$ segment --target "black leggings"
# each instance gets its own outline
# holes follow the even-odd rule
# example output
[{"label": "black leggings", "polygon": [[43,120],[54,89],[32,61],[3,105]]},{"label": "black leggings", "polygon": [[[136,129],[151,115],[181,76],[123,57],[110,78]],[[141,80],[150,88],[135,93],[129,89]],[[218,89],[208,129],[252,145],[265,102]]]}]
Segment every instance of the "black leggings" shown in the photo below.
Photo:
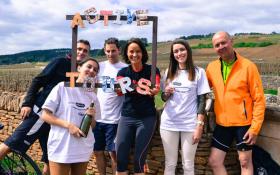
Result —
[{"label": "black leggings", "polygon": [[127,171],[128,166],[130,149],[133,144],[135,145],[134,152],[134,173],[144,173],[144,166],[147,153],[147,149],[149,144],[151,140],[155,129],[156,123],[156,116],[149,116],[141,118],[127,117],[122,116],[119,122],[117,133],[116,147],[117,161],[117,172],[123,172]]}]

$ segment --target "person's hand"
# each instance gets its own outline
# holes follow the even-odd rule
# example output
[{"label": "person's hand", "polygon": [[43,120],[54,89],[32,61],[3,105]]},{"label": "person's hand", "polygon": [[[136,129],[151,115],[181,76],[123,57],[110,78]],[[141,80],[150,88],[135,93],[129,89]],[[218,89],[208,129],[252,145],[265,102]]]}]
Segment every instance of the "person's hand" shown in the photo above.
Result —
[{"label": "person's hand", "polygon": [[32,109],[30,108],[32,107],[25,106],[21,108],[20,115],[22,118],[23,119],[24,119],[29,116],[30,113]]},{"label": "person's hand", "polygon": [[85,114],[86,112],[86,115],[88,115],[92,116],[92,120],[91,125],[92,128],[95,128],[96,124],[95,116],[96,112],[96,111],[95,107],[90,107],[86,110]]},{"label": "person's hand", "polygon": [[254,134],[249,132],[250,131],[247,131],[244,136],[243,138],[244,142],[245,143],[249,145],[254,145],[255,144],[257,139],[257,135]]},{"label": "person's hand", "polygon": [[85,113],[86,115],[90,115],[90,116],[94,117],[96,112],[95,107],[91,107],[87,108],[87,109]]},{"label": "person's hand", "polygon": [[175,91],[174,87],[173,87],[169,85],[168,85],[165,87],[165,91],[164,92],[167,97],[171,96],[174,92]]},{"label": "person's hand", "polygon": [[115,87],[117,88],[114,88],[115,93],[118,93],[116,94],[120,96],[121,94],[122,96],[122,91],[120,87]]},{"label": "person's hand", "polygon": [[192,144],[195,144],[199,142],[202,136],[203,130],[203,125],[198,125],[195,130],[193,136],[193,140]]},{"label": "person's hand", "polygon": [[43,175],[50,175],[50,171],[49,164],[48,163],[44,163],[44,166],[42,172]]},{"label": "person's hand", "polygon": [[153,96],[157,95],[159,93],[160,89],[161,88],[157,86],[151,89],[150,90],[148,95]]},{"label": "person's hand", "polygon": [[86,136],[84,134],[78,127],[71,123],[68,124],[68,129],[70,133],[71,134],[75,137],[77,137]]}]

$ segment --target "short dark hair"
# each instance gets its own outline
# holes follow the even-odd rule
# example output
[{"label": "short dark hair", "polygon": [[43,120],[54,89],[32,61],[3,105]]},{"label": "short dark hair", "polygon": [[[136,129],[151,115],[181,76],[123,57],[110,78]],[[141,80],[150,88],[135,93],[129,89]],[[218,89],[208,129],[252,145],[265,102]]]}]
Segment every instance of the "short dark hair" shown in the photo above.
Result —
[{"label": "short dark hair", "polygon": [[87,40],[81,39],[76,42],[78,43],[82,43],[89,46],[89,50],[91,47],[90,42]]},{"label": "short dark hair", "polygon": [[133,43],[137,44],[140,48],[142,52],[142,63],[145,64],[148,60],[148,54],[145,46],[142,41],[138,38],[130,38],[132,39],[128,40],[127,44],[125,45],[123,53],[123,57],[124,61],[128,64],[130,64],[130,62],[127,55],[128,47],[129,45]]},{"label": "short dark hair", "polygon": [[93,61],[96,62],[97,66],[98,64],[98,72],[100,68],[98,61],[92,57],[86,57],[86,58],[78,62],[77,63],[78,66],[82,66],[84,64],[89,61]]},{"label": "short dark hair", "polygon": [[104,47],[105,49],[106,44],[115,44],[118,49],[120,49],[119,39],[118,41],[118,39],[114,37],[112,37],[108,38],[106,41],[105,39]]}]

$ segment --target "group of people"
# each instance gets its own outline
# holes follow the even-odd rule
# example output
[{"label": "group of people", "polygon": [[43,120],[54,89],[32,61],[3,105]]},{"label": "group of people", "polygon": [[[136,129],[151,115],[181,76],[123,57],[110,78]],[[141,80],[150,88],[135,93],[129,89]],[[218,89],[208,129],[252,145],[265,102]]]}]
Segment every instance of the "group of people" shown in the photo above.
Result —
[{"label": "group of people", "polygon": [[[111,159],[112,173],[119,175],[127,175],[129,159],[132,146],[134,150],[133,162],[135,175],[144,175],[144,168],[148,147],[153,135],[157,121],[154,96],[161,92],[161,98],[165,103],[163,111],[160,117],[160,130],[165,156],[165,162],[164,175],[170,175],[175,174],[180,142],[184,174],[194,174],[194,162],[197,146],[202,136],[204,124],[206,94],[210,93],[212,88],[215,98],[214,110],[216,115],[216,125],[213,135],[209,164],[215,174],[219,175],[228,174],[223,163],[227,152],[235,139],[238,152],[242,175],[253,175],[252,152],[252,147],[255,143],[264,118],[265,102],[261,80],[257,68],[253,63],[236,52],[233,48],[233,40],[227,32],[222,31],[216,33],[212,39],[213,47],[220,58],[208,64],[206,71],[194,64],[191,47],[186,40],[176,40],[171,44],[170,59],[169,65],[161,79],[160,70],[156,68],[155,84],[144,92],[136,90],[123,94],[117,87],[115,92],[103,92],[102,88],[96,92],[80,88],[65,87],[63,81],[67,81],[65,74],[70,71],[71,66],[70,61],[71,55],[54,60],[37,76],[33,80],[22,105],[21,115],[24,119],[14,132],[0,147],[0,159],[6,155],[11,149],[25,152],[38,138],[43,151],[42,161],[46,163],[43,170],[44,174],[58,175],[69,174],[85,174],[88,162],[93,150],[98,170],[101,175],[106,175],[106,161],[104,151],[108,151]],[[108,38],[103,45],[107,60],[99,63],[89,56],[90,46],[89,42],[85,40],[79,40],[77,44],[77,68],[79,75],[76,82],[83,83],[88,77],[105,76],[117,79],[128,77],[135,86],[140,80],[151,81],[151,65],[147,64],[148,54],[144,44],[137,38],[131,38],[123,49],[122,56],[125,63],[121,62],[119,58],[121,50],[118,40],[114,38]],[[87,136],[78,128],[85,114],[92,116],[91,131]],[[94,108],[88,108],[91,103],[94,103]]]}]

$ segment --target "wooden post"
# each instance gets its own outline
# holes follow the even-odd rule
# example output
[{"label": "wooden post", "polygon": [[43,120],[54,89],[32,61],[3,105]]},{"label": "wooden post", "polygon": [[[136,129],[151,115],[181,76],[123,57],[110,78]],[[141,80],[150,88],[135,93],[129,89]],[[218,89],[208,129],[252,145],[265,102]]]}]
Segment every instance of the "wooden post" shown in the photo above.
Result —
[{"label": "wooden post", "polygon": [[152,46],[152,64],[151,77],[151,81],[152,87],[154,87],[156,82],[155,83],[156,73],[157,55],[157,33],[158,19],[157,17],[153,17],[153,29]]},{"label": "wooden post", "polygon": [[72,27],[72,49],[71,64],[71,72],[76,72],[76,66],[77,50],[77,44],[78,32],[78,28],[76,25],[73,29]]}]

